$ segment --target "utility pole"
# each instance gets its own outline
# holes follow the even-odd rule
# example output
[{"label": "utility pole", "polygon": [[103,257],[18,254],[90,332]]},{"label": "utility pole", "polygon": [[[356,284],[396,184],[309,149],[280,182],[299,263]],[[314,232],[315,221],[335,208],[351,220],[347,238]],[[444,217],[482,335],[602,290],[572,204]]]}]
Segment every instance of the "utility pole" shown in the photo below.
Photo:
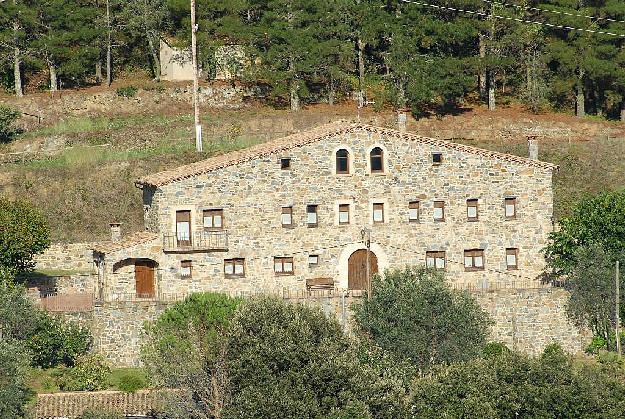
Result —
[{"label": "utility pole", "polygon": [[616,306],[615,310],[616,320],[616,340],[617,352],[620,357],[621,353],[620,332],[620,276],[619,272],[620,268],[620,261],[617,260],[616,263],[615,275],[616,289]]},{"label": "utility pole", "polygon": [[367,290],[367,299],[370,299],[372,294],[372,288],[370,266],[370,257],[371,235],[371,230],[367,228],[363,228],[361,231],[361,236],[364,243],[366,247],[366,268]]},{"label": "utility pole", "polygon": [[191,39],[193,74],[193,95],[194,117],[196,148],[197,152],[203,152],[202,139],[202,128],[200,124],[198,94],[199,85],[198,80],[197,48],[196,32],[198,28],[196,22],[196,4],[195,0],[191,0]]}]

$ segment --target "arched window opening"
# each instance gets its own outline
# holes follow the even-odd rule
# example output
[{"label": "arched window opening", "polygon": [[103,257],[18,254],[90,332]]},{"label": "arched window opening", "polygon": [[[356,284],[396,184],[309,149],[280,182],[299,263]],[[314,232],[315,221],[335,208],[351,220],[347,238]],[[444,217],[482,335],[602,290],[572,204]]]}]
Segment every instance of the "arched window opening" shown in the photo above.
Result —
[{"label": "arched window opening", "polygon": [[341,149],[336,152],[336,174],[349,174],[349,151],[345,149]]},{"label": "arched window opening", "polygon": [[380,147],[376,147],[371,150],[370,155],[370,165],[372,173],[384,173],[383,155],[383,151]]}]

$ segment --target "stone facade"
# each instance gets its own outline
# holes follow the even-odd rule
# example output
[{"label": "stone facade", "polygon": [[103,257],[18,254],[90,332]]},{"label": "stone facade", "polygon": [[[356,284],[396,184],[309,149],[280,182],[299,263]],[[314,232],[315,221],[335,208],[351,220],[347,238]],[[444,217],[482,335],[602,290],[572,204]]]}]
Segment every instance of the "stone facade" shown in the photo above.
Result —
[{"label": "stone facade", "polygon": [[52,245],[43,253],[35,256],[34,261],[36,265],[36,269],[40,271],[55,271],[59,270],[68,271],[74,271],[82,273],[89,273],[94,272],[93,255],[92,248],[95,243],[58,243]]},{"label": "stone facade", "polygon": [[[447,279],[453,283],[488,288],[493,284],[534,282],[545,265],[541,251],[552,228],[552,165],[545,163],[368,126],[343,124],[349,129],[323,128],[313,135],[303,134],[288,141],[280,140],[256,146],[257,150],[223,156],[138,181],[143,188],[146,228],[160,237],[176,234],[176,211],[191,211],[191,234],[203,234],[203,210],[223,209],[223,225],[228,237],[228,247],[219,251],[155,252],[151,258],[158,262],[157,288],[161,293],[184,294],[195,291],[304,290],[307,278],[332,278],[337,289],[348,289],[349,258],[355,251],[365,248],[361,234],[363,227],[371,230],[371,249],[377,259],[379,270],[425,264],[426,251],[445,251]],[[485,269],[474,271],[464,270],[464,250],[483,249]],[[245,277],[228,277],[224,272],[224,259],[244,258]],[[284,275],[274,273],[274,257],[293,257],[294,274]],[[350,174],[336,174],[335,158],[338,149],[349,150]],[[371,173],[369,155],[374,146],[383,149],[383,173]],[[133,293],[132,281],[110,279],[104,285],[123,293]],[[313,229],[306,224],[307,205],[318,205],[318,224]],[[508,219],[504,214],[504,198],[516,197],[516,217]],[[469,199],[478,199],[478,221],[467,221],[467,203]],[[508,248],[518,249],[518,269],[508,269],[505,256]],[[281,223],[282,207],[292,207],[293,226],[285,229]],[[338,213],[341,203],[349,206],[350,224],[340,226]],[[384,204],[384,223],[373,223],[373,204]],[[434,201],[444,201],[444,221],[434,221]],[[415,201],[420,205],[418,222],[409,221],[409,203]],[[192,261],[192,278],[181,278],[181,261]],[[432,164],[432,153],[442,153],[442,164]],[[290,158],[290,168],[284,171],[279,163],[282,158]],[[318,255],[319,264],[309,265],[309,255]]]}]

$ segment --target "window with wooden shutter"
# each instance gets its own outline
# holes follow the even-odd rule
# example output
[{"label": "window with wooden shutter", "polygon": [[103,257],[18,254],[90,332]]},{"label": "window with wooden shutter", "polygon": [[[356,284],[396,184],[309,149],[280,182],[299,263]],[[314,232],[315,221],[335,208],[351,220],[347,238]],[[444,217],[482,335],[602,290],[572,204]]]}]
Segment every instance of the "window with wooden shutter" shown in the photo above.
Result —
[{"label": "window with wooden shutter", "polygon": [[471,222],[476,221],[478,221],[478,200],[476,199],[468,199],[467,202],[467,220]]},{"label": "window with wooden shutter", "polygon": [[470,250],[464,250],[464,259],[465,271],[475,271],[484,270],[484,249],[472,249]]},{"label": "window with wooden shutter", "polygon": [[445,202],[443,201],[435,201],[434,204],[434,220],[437,221],[444,221],[445,219]]},{"label": "window with wooden shutter", "polygon": [[224,259],[224,275],[227,277],[245,277],[245,259],[241,258],[234,258],[232,259]]},{"label": "window with wooden shutter", "polygon": [[292,207],[288,206],[290,207],[282,207],[281,216],[281,223],[283,227],[291,227],[293,226]]},{"label": "window with wooden shutter", "polygon": [[182,211],[176,211],[176,233],[177,243],[179,247],[186,246],[191,246],[191,211],[187,210]]},{"label": "window with wooden shutter", "polygon": [[186,278],[191,278],[192,276],[192,261],[190,260],[183,260],[185,261],[181,261],[180,272],[181,277]]},{"label": "window with wooden shutter", "polygon": [[350,205],[348,204],[340,204],[339,207],[339,225],[348,225],[350,222]]},{"label": "window with wooden shutter", "polygon": [[310,227],[317,227],[318,225],[318,205],[307,205],[306,209],[307,215],[307,226]]},{"label": "window with wooden shutter", "polygon": [[412,222],[419,222],[420,210],[420,202],[418,201],[413,201],[409,202],[409,221]]},{"label": "window with wooden shutter", "polygon": [[444,270],[446,266],[445,251],[426,251],[426,267],[436,269]]},{"label": "window with wooden shutter", "polygon": [[371,173],[384,173],[384,153],[381,147],[376,147],[371,150],[370,155],[370,165]]},{"label": "window with wooden shutter", "polygon": [[374,203],[373,206],[373,223],[377,224],[384,223],[385,219],[384,214],[384,204],[382,203]]},{"label": "window with wooden shutter", "polygon": [[508,270],[514,270],[518,269],[518,248],[507,248],[506,251],[506,265]]},{"label": "window with wooden shutter", "polygon": [[336,152],[336,174],[349,174],[349,169],[350,163],[349,158],[349,151],[345,149],[341,149]]},{"label": "window with wooden shutter", "polygon": [[516,218],[517,210],[516,212],[517,199],[513,197],[509,197],[511,198],[505,198],[505,218],[508,219],[514,219]]},{"label": "window with wooden shutter", "polygon": [[223,209],[212,209],[208,210],[203,210],[203,224],[204,230],[208,231],[212,231],[221,230],[224,228],[224,213]]},{"label": "window with wooden shutter", "polygon": [[274,272],[279,275],[294,275],[294,265],[292,257],[274,257]]}]

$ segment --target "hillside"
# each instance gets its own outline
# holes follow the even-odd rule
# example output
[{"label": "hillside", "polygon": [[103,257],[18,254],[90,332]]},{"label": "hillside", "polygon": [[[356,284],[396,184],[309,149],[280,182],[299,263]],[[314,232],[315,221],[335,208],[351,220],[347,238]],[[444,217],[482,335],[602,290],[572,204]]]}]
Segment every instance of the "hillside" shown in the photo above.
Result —
[{"label": "hillside", "polygon": [[[142,209],[140,192],[134,187],[134,180],[145,174],[166,169],[244,147],[337,119],[357,120],[357,109],[351,104],[336,106],[319,105],[307,108],[298,113],[251,104],[242,104],[236,109],[204,108],[202,116],[205,129],[205,150],[201,155],[195,152],[189,104],[167,91],[141,90],[136,99],[108,95],[105,107],[66,113],[65,118],[47,117],[42,127],[27,123],[28,130],[12,143],[0,148],[0,193],[31,200],[44,211],[50,221],[53,241],[86,241],[107,238],[109,221],[122,221],[126,232],[142,229]],[[620,157],[625,151],[625,134],[621,123],[583,119],[561,114],[534,115],[513,107],[491,112],[477,106],[457,114],[409,121],[408,130],[422,134],[524,156],[527,152],[527,136],[536,135],[540,142],[540,159],[561,165],[555,177],[556,217],[560,217],[584,193],[624,187],[625,164]],[[377,125],[395,127],[395,114],[390,111],[375,112],[368,109],[361,114],[362,121]],[[48,107],[54,110],[56,101],[49,100]]]}]

